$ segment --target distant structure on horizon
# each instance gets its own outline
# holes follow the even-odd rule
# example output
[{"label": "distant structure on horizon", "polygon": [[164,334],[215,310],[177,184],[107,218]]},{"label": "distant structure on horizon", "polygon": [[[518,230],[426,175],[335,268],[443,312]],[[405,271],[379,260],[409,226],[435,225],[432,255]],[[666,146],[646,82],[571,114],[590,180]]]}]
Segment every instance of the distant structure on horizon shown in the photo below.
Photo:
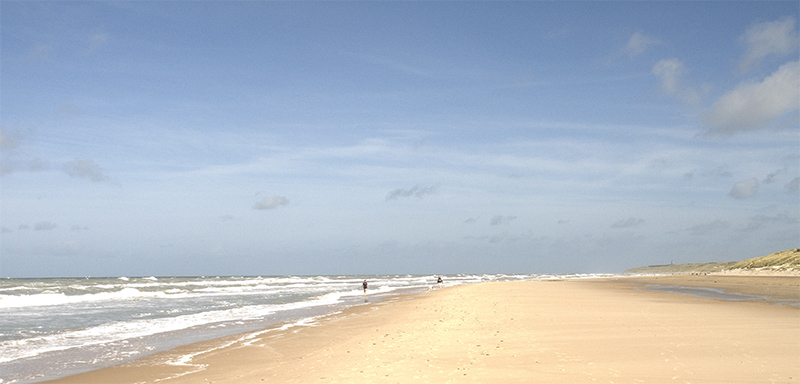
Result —
[{"label": "distant structure on horizon", "polygon": [[674,265],[674,260],[671,260],[670,264],[656,265],[649,265],[646,267],[661,267],[670,266]]}]

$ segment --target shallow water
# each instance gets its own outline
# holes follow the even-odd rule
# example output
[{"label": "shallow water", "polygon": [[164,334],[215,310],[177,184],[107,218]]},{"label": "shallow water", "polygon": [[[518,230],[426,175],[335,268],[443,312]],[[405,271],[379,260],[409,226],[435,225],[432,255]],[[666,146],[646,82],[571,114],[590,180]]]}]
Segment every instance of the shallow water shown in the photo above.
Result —
[{"label": "shallow water", "polygon": [[651,284],[645,284],[645,290],[673,293],[688,295],[693,297],[723,300],[730,301],[756,301],[765,302],[778,305],[787,305],[800,307],[800,300],[785,299],[768,296],[753,295],[728,292],[719,288],[700,287],[672,286],[667,285]]}]

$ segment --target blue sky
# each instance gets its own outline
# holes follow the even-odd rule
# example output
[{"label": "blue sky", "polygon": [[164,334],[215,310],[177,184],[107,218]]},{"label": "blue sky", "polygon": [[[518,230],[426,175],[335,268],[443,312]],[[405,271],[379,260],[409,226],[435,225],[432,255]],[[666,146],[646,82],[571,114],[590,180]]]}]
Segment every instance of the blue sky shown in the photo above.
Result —
[{"label": "blue sky", "polygon": [[3,1],[0,7],[0,174],[1,190],[0,276],[237,275],[398,273],[541,273],[612,272],[647,264],[740,260],[800,246],[800,74],[797,2],[231,2]]}]

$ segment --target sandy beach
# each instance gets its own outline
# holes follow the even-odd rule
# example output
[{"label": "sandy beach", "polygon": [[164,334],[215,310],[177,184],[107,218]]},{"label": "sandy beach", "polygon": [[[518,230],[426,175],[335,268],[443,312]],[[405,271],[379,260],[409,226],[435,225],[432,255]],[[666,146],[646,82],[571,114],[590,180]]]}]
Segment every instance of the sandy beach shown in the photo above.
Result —
[{"label": "sandy beach", "polygon": [[[239,336],[187,346],[128,364],[61,379],[55,383],[126,383],[159,382],[171,384],[196,383],[647,383],[662,382],[689,383],[800,383],[800,308],[753,301],[725,301],[643,290],[643,284],[706,286],[752,294],[800,299],[800,279],[795,277],[697,276],[675,276],[484,283],[458,286],[366,304],[320,319],[313,325]],[[193,353],[193,357],[180,365],[164,363]]]}]

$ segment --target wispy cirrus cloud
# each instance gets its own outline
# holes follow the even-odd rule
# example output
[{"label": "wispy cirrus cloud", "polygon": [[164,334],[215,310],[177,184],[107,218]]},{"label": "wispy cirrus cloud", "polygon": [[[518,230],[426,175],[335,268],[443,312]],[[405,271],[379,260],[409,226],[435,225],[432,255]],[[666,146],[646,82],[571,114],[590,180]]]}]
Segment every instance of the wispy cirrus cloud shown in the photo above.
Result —
[{"label": "wispy cirrus cloud", "polygon": [[762,60],[772,56],[782,57],[792,53],[798,48],[798,35],[795,26],[795,19],[787,17],[779,20],[758,23],[747,29],[745,33],[741,38],[742,42],[746,45],[746,51],[742,59],[739,64],[739,68],[740,73],[745,73],[761,63]]},{"label": "wispy cirrus cloud", "polygon": [[666,94],[674,97],[690,106],[695,106],[699,104],[701,99],[702,94],[692,87],[684,83],[683,78],[687,72],[683,62],[677,58],[672,58],[668,59],[663,59],[657,62],[651,69],[651,73],[659,78],[662,91]]},{"label": "wispy cirrus cloud", "polygon": [[626,45],[624,51],[629,55],[627,56],[633,57],[641,54],[651,47],[657,45],[664,43],[660,40],[651,36],[646,35],[640,31],[636,31],[631,37],[628,41]]}]

